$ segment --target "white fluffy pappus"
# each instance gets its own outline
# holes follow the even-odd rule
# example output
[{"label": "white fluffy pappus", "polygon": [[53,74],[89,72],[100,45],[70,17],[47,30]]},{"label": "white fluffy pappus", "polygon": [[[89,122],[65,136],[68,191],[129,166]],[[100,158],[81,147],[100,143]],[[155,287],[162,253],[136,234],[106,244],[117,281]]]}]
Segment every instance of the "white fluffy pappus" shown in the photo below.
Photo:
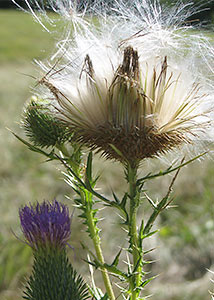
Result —
[{"label": "white fluffy pappus", "polygon": [[[205,64],[205,58],[200,49],[210,41],[200,33],[193,32],[191,27],[185,25],[185,20],[195,10],[180,3],[176,10],[172,8],[168,13],[163,9],[158,1],[151,2],[146,0],[138,0],[127,6],[123,1],[116,1],[111,13],[107,12],[102,14],[97,10],[97,16],[90,21],[79,14],[78,20],[69,15],[74,29],[71,37],[58,43],[58,50],[53,57],[57,62],[47,67],[41,64],[46,73],[40,82],[57,101],[58,117],[63,119],[75,134],[77,141],[94,150],[101,151],[105,157],[133,164],[146,158],[159,156],[171,150],[177,149],[182,150],[182,146],[188,144],[190,150],[212,140],[214,101],[214,91],[210,83],[203,79],[199,66]],[[70,5],[71,1],[63,0],[61,14],[69,12],[70,7],[65,9],[66,5]],[[206,57],[207,70],[212,71],[209,65],[209,57]],[[100,24],[94,26],[95,21]],[[186,57],[183,59],[184,52]],[[209,47],[213,49],[210,43]]]}]

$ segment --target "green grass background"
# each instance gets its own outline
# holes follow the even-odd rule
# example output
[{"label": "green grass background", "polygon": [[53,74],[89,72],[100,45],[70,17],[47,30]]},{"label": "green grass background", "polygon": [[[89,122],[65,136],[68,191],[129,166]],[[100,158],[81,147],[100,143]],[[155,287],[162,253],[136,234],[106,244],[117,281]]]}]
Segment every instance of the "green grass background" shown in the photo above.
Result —
[{"label": "green grass background", "polygon": [[[30,15],[17,11],[0,10],[0,146],[1,150],[0,161],[0,300],[21,300],[21,290],[24,278],[30,271],[30,266],[32,259],[31,249],[16,237],[22,238],[18,217],[18,210],[21,205],[35,201],[50,200],[56,198],[67,203],[72,207],[71,201],[66,200],[65,195],[73,196],[71,190],[65,182],[57,164],[51,163],[45,163],[43,157],[31,152],[10,133],[7,128],[11,129],[17,133],[23,135],[19,123],[24,103],[29,99],[36,82],[31,76],[38,76],[39,72],[33,62],[34,59],[43,60],[50,56],[58,35],[57,33],[51,35],[44,31],[40,25],[35,23]],[[155,245],[156,249],[150,256],[150,260],[157,260],[157,264],[152,264],[148,270],[153,274],[161,274],[151,285],[147,293],[153,293],[152,299],[177,300],[207,300],[211,298],[207,290],[212,290],[213,285],[209,279],[213,277],[206,269],[212,269],[214,262],[214,212],[213,203],[214,181],[214,161],[203,160],[201,163],[197,162],[181,171],[180,176],[174,188],[176,197],[174,201],[176,207],[169,210],[160,217],[157,225],[161,228],[159,233],[145,247]],[[101,172],[100,186],[106,194],[111,194],[111,188],[118,193],[126,190],[122,170],[118,164],[104,161],[97,157],[95,168],[97,172]],[[110,244],[103,241],[103,247],[108,261],[110,262],[113,254],[118,250],[117,245],[124,245],[124,235],[120,233],[118,217],[106,208],[102,213],[105,217],[112,215],[111,219],[107,218],[99,224],[103,228],[102,235],[105,241],[111,240]],[[84,228],[77,218],[79,212],[75,211],[72,226],[72,236],[71,243],[75,250],[70,253],[74,265],[81,271],[87,274],[87,268],[81,260],[87,254],[81,250],[80,241],[88,242],[87,236],[84,232]],[[155,200],[166,192],[170,177],[163,180],[155,180],[148,185],[148,189]],[[143,165],[141,173],[145,173],[150,167],[158,169],[158,162],[156,161],[151,165]],[[149,208],[146,204],[142,209],[142,214],[147,215]],[[98,284],[99,282],[99,273],[95,272]],[[112,230],[112,225],[117,228]]]}]

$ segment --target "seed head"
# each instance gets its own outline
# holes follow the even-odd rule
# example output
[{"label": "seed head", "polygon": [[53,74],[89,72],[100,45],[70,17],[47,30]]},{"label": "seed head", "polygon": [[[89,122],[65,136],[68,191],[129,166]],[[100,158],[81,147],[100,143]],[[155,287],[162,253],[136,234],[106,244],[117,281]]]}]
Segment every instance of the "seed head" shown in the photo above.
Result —
[{"label": "seed head", "polygon": [[[207,95],[203,93],[200,86],[184,76],[182,72],[174,69],[167,63],[167,57],[146,62],[140,62],[137,51],[130,46],[125,48],[122,59],[115,71],[111,72],[111,77],[97,76],[89,55],[86,56],[83,69],[85,73],[85,79],[80,78],[80,83],[76,88],[76,92],[72,91],[62,92],[59,87],[55,88],[55,96],[60,106],[61,116],[69,128],[75,132],[74,138],[93,150],[101,151],[106,158],[115,159],[125,163],[131,163],[138,162],[143,159],[158,156],[185,143],[192,143],[200,131],[209,126],[208,115],[208,110],[202,107],[207,100]],[[202,122],[203,117],[206,121]]]},{"label": "seed head", "polygon": [[[74,31],[71,39],[67,38],[59,42],[56,54],[52,58],[59,60],[51,68],[41,66],[46,73],[41,83],[55,99],[58,103],[58,112],[57,117],[64,122],[71,132],[74,132],[74,139],[93,150],[100,152],[107,158],[118,160],[123,163],[135,164],[146,158],[156,157],[187,144],[196,147],[204,140],[214,139],[210,135],[210,127],[213,123],[213,87],[202,76],[202,66],[206,73],[210,72],[210,54],[206,58],[203,50],[209,45],[209,53],[213,48],[204,35],[187,31],[192,28],[185,20],[199,10],[181,2],[177,6],[166,9],[157,1],[142,0],[129,1],[117,0],[110,14],[93,6],[94,11],[97,15],[99,26],[95,26],[93,21],[88,23],[82,17],[72,19]],[[72,1],[64,1],[65,6]]]}]

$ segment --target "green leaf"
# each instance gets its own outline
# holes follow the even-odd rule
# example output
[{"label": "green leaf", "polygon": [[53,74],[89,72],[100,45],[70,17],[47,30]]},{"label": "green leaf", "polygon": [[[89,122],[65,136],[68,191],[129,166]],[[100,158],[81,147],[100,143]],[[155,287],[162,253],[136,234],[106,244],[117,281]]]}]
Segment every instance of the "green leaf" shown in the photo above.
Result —
[{"label": "green leaf", "polygon": [[112,193],[116,203],[119,204],[120,202],[118,198],[114,192],[112,190]]},{"label": "green leaf", "polygon": [[144,220],[142,219],[140,228],[139,232],[140,242],[139,240],[140,244],[139,246],[142,250],[142,244],[143,236],[144,224]]},{"label": "green leaf", "polygon": [[11,131],[12,134],[20,141],[28,147],[31,151],[39,153],[49,158],[49,160],[55,160],[57,159],[55,155],[54,150],[53,150],[49,153],[48,153],[33,145],[28,142],[13,132]]},{"label": "green leaf", "polygon": [[92,183],[92,162],[93,156],[92,151],[91,151],[88,156],[87,161],[86,173],[86,177],[90,184]]},{"label": "green leaf", "polygon": [[143,254],[145,255],[155,250],[157,248],[151,248],[151,249],[144,251]]},{"label": "green leaf", "polygon": [[129,275],[124,272],[120,270],[116,267],[112,265],[109,265],[105,263],[103,266],[108,272],[113,273],[111,274],[119,278],[124,278],[122,279],[127,280],[129,277]]},{"label": "green leaf", "polygon": [[144,287],[150,282],[154,279],[158,277],[159,276],[154,276],[152,277],[151,277],[143,281],[140,286],[141,287],[143,288]]},{"label": "green leaf", "polygon": [[153,231],[143,235],[142,239],[144,239],[150,237],[159,231],[160,230],[157,230]]},{"label": "green leaf", "polygon": [[145,180],[149,180],[162,176],[164,176],[171,173],[172,172],[176,171],[181,168],[187,165],[200,158],[208,153],[209,152],[205,152],[203,153],[202,153],[192,159],[189,160],[173,168],[172,169],[172,165],[169,167],[164,171],[162,171],[162,170],[157,173],[153,174],[150,173],[144,177],[141,178],[137,180],[137,185],[140,185],[141,183],[147,181]]},{"label": "green leaf", "polygon": [[141,263],[142,259],[142,253],[140,253],[140,256],[134,267],[133,272],[132,270],[132,274],[136,274],[137,270]]},{"label": "green leaf", "polygon": [[119,262],[119,258],[122,251],[122,249],[120,249],[113,262],[111,265],[112,266],[116,266],[116,268]]},{"label": "green leaf", "polygon": [[128,197],[128,193],[125,193],[125,194],[120,204],[120,207],[125,211],[127,210],[125,210]]}]

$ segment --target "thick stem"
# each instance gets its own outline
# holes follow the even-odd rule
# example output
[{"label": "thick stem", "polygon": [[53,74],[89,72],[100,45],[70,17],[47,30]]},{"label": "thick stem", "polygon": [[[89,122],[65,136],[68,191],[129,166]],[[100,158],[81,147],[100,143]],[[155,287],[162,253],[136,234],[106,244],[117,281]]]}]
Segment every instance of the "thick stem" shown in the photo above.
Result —
[{"label": "thick stem", "polygon": [[[94,221],[92,210],[90,209],[90,205],[87,205],[86,218],[90,236],[93,242],[93,243],[96,253],[97,259],[103,266],[105,263],[104,257],[102,252],[101,243],[99,235],[99,231]],[[107,270],[103,267],[101,267],[101,271],[103,280],[109,299],[114,300],[115,298],[110,279],[109,278]],[[85,195],[86,197],[89,196],[90,198],[91,194],[90,193],[86,191]],[[81,196],[85,197],[82,195],[81,195]]]},{"label": "thick stem", "polygon": [[135,274],[133,274],[132,280],[130,284],[131,293],[132,295],[131,300],[136,300],[138,297],[140,290],[139,292],[138,286],[139,288],[141,282],[142,264],[142,256],[140,252],[139,243],[139,237],[137,229],[137,213],[139,205],[139,194],[137,190],[136,184],[137,178],[137,171],[138,167],[137,166],[133,167],[129,165],[127,169],[128,173],[129,192],[130,202],[129,226],[130,246],[131,251],[132,249],[133,263],[133,271],[136,267]]},{"label": "thick stem", "polygon": [[[101,245],[101,241],[99,235],[99,230],[96,225],[96,223],[94,219],[92,205],[91,206],[92,200],[92,193],[88,191],[87,191],[84,186],[83,189],[79,188],[80,195],[83,206],[90,237],[92,239],[96,254],[98,260],[101,265],[104,265],[105,263],[104,257],[102,251]],[[101,267],[101,271],[103,280],[106,290],[107,293],[110,300],[115,300],[115,298],[110,279],[107,270],[103,267]],[[81,176],[79,166],[78,167],[74,164],[72,160],[68,160],[68,165],[72,168],[70,169],[74,169],[74,174],[78,174],[75,178],[79,177],[80,178]],[[63,144],[63,147],[61,146],[57,148],[62,152],[65,157],[69,157],[69,154],[65,146]]]}]

